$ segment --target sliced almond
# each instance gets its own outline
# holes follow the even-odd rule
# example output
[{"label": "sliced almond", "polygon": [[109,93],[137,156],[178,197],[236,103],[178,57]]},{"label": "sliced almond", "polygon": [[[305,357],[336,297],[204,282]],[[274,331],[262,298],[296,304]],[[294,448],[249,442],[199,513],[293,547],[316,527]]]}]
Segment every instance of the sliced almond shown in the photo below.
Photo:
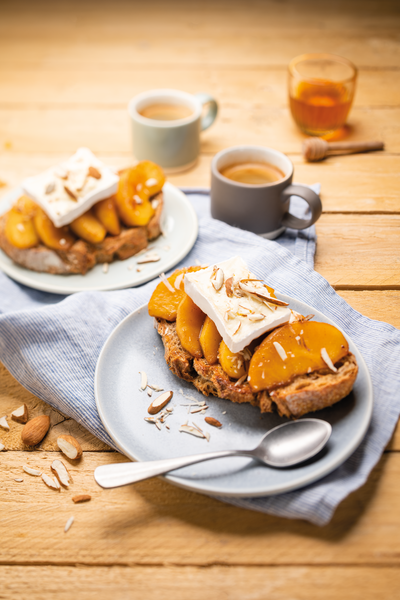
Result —
[{"label": "sliced almond", "polygon": [[52,193],[55,189],[56,186],[54,181],[52,181],[48,183],[45,188],[45,193],[46,195]]},{"label": "sliced almond", "polygon": [[50,488],[56,490],[61,490],[60,485],[57,479],[56,478],[52,478],[46,474],[44,472],[41,476],[45,484]]},{"label": "sliced almond", "polygon": [[50,418],[46,415],[41,415],[32,419],[26,423],[21,433],[21,438],[24,444],[28,446],[34,446],[41,442],[47,433],[50,427]]},{"label": "sliced almond", "polygon": [[224,274],[222,270],[223,269],[217,268],[213,273],[211,277],[211,281],[213,286],[216,291],[219,291],[222,287],[224,283]]},{"label": "sliced almond", "polygon": [[155,398],[151,404],[148,409],[148,413],[152,415],[156,414],[165,407],[172,398],[173,396],[173,392],[171,391],[167,391],[162,394],[156,398]]},{"label": "sliced almond", "polygon": [[176,277],[174,284],[175,289],[179,291],[180,291],[180,287],[185,274],[183,272]]},{"label": "sliced almond", "polygon": [[157,392],[165,391],[164,390],[164,388],[158,386],[153,384],[153,385],[148,384],[148,387]]},{"label": "sliced almond", "polygon": [[9,425],[7,421],[7,417],[5,416],[4,416],[0,418],[0,427],[6,430],[7,431],[11,430],[10,429]]},{"label": "sliced almond", "polygon": [[28,409],[25,403],[22,406],[14,410],[11,414],[11,418],[15,421],[24,424],[26,424],[28,420]]},{"label": "sliced almond", "polygon": [[139,372],[141,375],[141,390],[145,390],[148,384],[148,380],[147,375],[143,370],[143,372]]},{"label": "sliced almond", "polygon": [[56,476],[60,484],[65,487],[69,487],[71,480],[69,473],[66,467],[62,461],[56,458],[51,465],[51,470]]},{"label": "sliced almond", "polygon": [[102,176],[99,170],[96,168],[92,166],[89,166],[88,171],[88,176],[92,177],[96,179],[101,179]]},{"label": "sliced almond", "polygon": [[287,355],[284,349],[280,343],[278,342],[273,342],[273,344],[279,355],[284,362],[287,358]]},{"label": "sliced almond", "polygon": [[225,280],[225,287],[226,293],[228,297],[233,297],[233,281],[234,281],[233,277],[231,277]]},{"label": "sliced almond", "polygon": [[33,476],[41,476],[42,474],[42,472],[36,469],[34,469],[28,466],[29,465],[24,465],[23,468],[24,472]]},{"label": "sliced almond", "polygon": [[226,320],[231,320],[235,319],[237,315],[231,310],[227,310],[225,313],[224,318]]},{"label": "sliced almond", "polygon": [[234,332],[233,334],[234,336],[237,332],[238,334],[238,332],[241,327],[241,322],[240,322],[237,328]]},{"label": "sliced almond", "polygon": [[71,516],[66,523],[64,529],[64,533],[67,533],[68,531],[71,527],[74,521],[74,517],[72,516]]},{"label": "sliced almond", "polygon": [[82,494],[72,497],[72,501],[76,504],[76,503],[80,503],[87,502],[91,500],[91,495],[87,494]]},{"label": "sliced almond", "polygon": [[183,424],[179,429],[180,432],[184,432],[192,435],[198,437],[205,439],[206,436],[199,429],[186,424]]},{"label": "sliced almond", "polygon": [[109,269],[109,263],[105,262],[104,264],[103,262],[102,269],[103,273],[107,274]]},{"label": "sliced almond", "polygon": [[81,458],[82,454],[82,449],[78,441],[73,437],[69,435],[62,435],[57,438],[57,444],[59,448],[66,456],[72,460],[76,460]]},{"label": "sliced almond", "polygon": [[79,200],[78,199],[78,196],[71,188],[66,185],[64,185],[64,189],[66,192],[70,197],[72,199],[75,201]]},{"label": "sliced almond", "polygon": [[247,374],[244,375],[237,380],[234,385],[237,386],[241,385],[245,382],[247,378]]},{"label": "sliced almond", "polygon": [[216,419],[212,417],[205,417],[205,422],[209,423],[208,424],[218,428],[222,427],[222,424]]},{"label": "sliced almond", "polygon": [[195,414],[206,410],[210,407],[207,406],[202,406],[194,408],[190,411],[191,414]]},{"label": "sliced almond", "polygon": [[17,482],[23,482],[23,479],[21,478],[15,478],[14,481]]},{"label": "sliced almond", "polygon": [[271,297],[266,289],[265,289],[252,285],[252,281],[257,281],[255,280],[244,279],[239,282],[239,286],[241,290],[252,296],[254,296],[265,301],[278,306],[288,306],[288,303]]},{"label": "sliced almond", "polygon": [[4,450],[5,449],[5,445],[0,442],[0,452]]},{"label": "sliced almond", "polygon": [[164,284],[171,293],[175,293],[175,290],[170,283],[167,278],[164,272],[159,275],[159,277]]},{"label": "sliced almond", "polygon": [[151,253],[153,254],[148,254],[138,260],[137,259],[137,264],[143,264],[148,263],[157,262],[161,260],[161,257],[156,253]]},{"label": "sliced almond", "polygon": [[327,350],[324,348],[322,348],[321,351],[321,356],[324,361],[329,368],[334,372],[337,372],[338,370],[334,365],[331,359],[328,354]]},{"label": "sliced almond", "polygon": [[265,319],[265,315],[261,313],[253,313],[255,314],[250,314],[248,318],[249,318],[250,321],[254,321],[255,322],[260,321],[264,319]]}]

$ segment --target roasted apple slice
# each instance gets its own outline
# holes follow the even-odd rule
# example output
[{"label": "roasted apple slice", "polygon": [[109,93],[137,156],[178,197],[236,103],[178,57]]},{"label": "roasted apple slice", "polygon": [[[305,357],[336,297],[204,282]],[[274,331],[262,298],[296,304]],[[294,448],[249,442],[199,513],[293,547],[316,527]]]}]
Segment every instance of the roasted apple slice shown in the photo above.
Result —
[{"label": "roasted apple slice", "polygon": [[13,209],[22,214],[30,217],[34,217],[39,207],[29,196],[23,195],[18,199],[13,208]]},{"label": "roasted apple slice", "polygon": [[115,236],[120,234],[121,230],[120,222],[118,216],[115,204],[114,198],[110,197],[98,202],[94,205],[93,210],[95,216],[109,233]]},{"label": "roasted apple slice", "polygon": [[68,227],[63,227],[59,228],[55,227],[53,223],[44,211],[38,207],[34,218],[34,225],[37,233],[42,243],[49,248],[56,250],[68,250],[74,243],[74,238],[69,231]]},{"label": "roasted apple slice", "polygon": [[242,353],[235,353],[231,352],[225,342],[221,341],[219,348],[218,358],[222,368],[228,376],[235,379],[239,379],[246,374],[245,363]]},{"label": "roasted apple slice", "polygon": [[130,170],[130,182],[134,185],[136,190],[139,191],[144,188],[148,190],[150,197],[151,197],[160,192],[165,182],[165,176],[162,168],[158,165],[150,161],[140,161],[134,168]]},{"label": "roasted apple slice", "polygon": [[158,284],[149,301],[148,310],[150,316],[164,319],[168,321],[175,321],[177,317],[177,313],[178,307],[185,295],[183,281],[185,273],[199,270],[202,267],[191,267],[188,269],[186,268],[175,271],[172,275],[168,277],[168,281],[172,290],[162,281]]},{"label": "roasted apple slice", "polygon": [[183,348],[189,352],[193,356],[197,358],[202,358],[203,354],[199,339],[200,333],[206,316],[196,304],[192,301],[190,297],[185,294],[185,295],[178,307],[176,322],[176,330]]},{"label": "roasted apple slice", "polygon": [[106,229],[98,219],[94,215],[91,210],[90,210],[71,222],[70,227],[75,234],[82,239],[90,243],[95,244],[102,242],[106,235]]},{"label": "roasted apple slice", "polygon": [[21,249],[25,249],[34,247],[38,245],[40,241],[34,225],[33,220],[30,216],[23,214],[14,208],[6,214],[5,234],[8,241],[14,247]]},{"label": "roasted apple slice", "polygon": [[138,226],[145,226],[150,220],[154,213],[154,211],[149,200],[149,191],[142,186],[138,191],[135,185],[131,183],[130,178],[131,169],[128,169],[121,174],[117,192],[115,196],[115,202],[119,216],[125,225],[129,227]]},{"label": "roasted apple slice", "polygon": [[200,344],[205,358],[210,365],[216,364],[218,361],[218,352],[222,337],[219,332],[213,321],[207,316],[204,322],[200,335]]}]

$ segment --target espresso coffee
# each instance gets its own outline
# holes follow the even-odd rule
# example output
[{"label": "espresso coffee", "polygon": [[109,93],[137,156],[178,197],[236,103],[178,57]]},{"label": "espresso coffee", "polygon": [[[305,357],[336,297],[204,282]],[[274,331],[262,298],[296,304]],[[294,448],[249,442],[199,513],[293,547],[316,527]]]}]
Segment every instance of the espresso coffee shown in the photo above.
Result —
[{"label": "espresso coffee", "polygon": [[172,121],[186,118],[192,115],[193,113],[192,109],[185,105],[181,104],[170,104],[159,103],[155,104],[149,105],[138,111],[140,115],[149,119],[161,121]]},{"label": "espresso coffee", "polygon": [[280,169],[273,165],[267,163],[248,162],[242,163],[231,165],[220,170],[221,175],[235,182],[253,185],[263,185],[277,182],[284,179],[285,175]]}]

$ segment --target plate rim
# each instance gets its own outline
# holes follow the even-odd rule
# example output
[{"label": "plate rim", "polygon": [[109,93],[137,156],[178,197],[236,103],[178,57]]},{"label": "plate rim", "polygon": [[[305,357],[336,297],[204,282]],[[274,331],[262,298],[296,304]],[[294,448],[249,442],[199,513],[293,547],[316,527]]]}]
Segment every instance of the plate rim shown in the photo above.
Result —
[{"label": "plate rim", "polygon": [[[292,297],[276,292],[277,297],[285,301],[293,301],[300,302],[308,308],[321,314],[332,324],[339,329],[350,343],[356,348],[365,372],[368,391],[368,401],[365,413],[355,436],[350,442],[347,448],[338,455],[329,465],[322,467],[311,474],[300,477],[300,481],[282,484],[272,491],[263,491],[259,489],[249,490],[244,492],[239,489],[230,489],[222,492],[211,489],[207,486],[202,486],[200,480],[190,481],[185,478],[167,474],[160,477],[177,486],[187,490],[222,498],[251,498],[272,496],[300,489],[313,483],[333,472],[351,456],[361,443],[370,425],[373,409],[373,387],[370,373],[363,357],[358,347],[350,336],[330,318],[314,307]],[[108,434],[122,453],[132,460],[140,462],[140,459],[130,452],[109,427],[100,403],[99,392],[99,374],[101,367],[101,362],[109,344],[114,336],[123,328],[128,320],[135,317],[141,311],[149,305],[144,303],[123,319],[109,335],[102,348],[96,364],[94,380],[94,390],[96,406],[99,416]]]},{"label": "plate rim", "polygon": [[[31,279],[29,275],[32,271],[13,263],[10,265],[4,262],[3,256],[7,256],[0,248],[0,270],[15,281],[33,289],[59,295],[70,295],[75,293],[99,291],[100,292],[120,290],[139,286],[152,280],[159,276],[162,271],[168,271],[181,261],[190,251],[193,247],[198,236],[199,227],[197,215],[192,205],[184,192],[174,185],[167,181],[164,185],[178,194],[181,200],[187,204],[191,218],[191,233],[186,243],[173,258],[167,262],[157,274],[143,275],[139,281],[132,281],[119,285],[95,285],[83,289],[75,286],[61,285],[53,287],[52,285]],[[22,188],[15,187],[2,197],[0,201],[0,215],[3,215],[3,205],[10,201],[10,197],[20,189],[22,194]],[[66,283],[68,280],[68,275],[61,275],[55,274],[56,277],[64,277]]]}]

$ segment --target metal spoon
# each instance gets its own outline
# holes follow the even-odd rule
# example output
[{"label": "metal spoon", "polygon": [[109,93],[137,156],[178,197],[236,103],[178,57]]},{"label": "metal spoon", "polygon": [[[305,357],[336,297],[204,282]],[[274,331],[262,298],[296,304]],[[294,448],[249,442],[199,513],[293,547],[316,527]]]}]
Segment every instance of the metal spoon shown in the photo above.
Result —
[{"label": "metal spoon", "polygon": [[308,418],[279,425],[266,433],[257,447],[252,450],[227,450],[212,452],[189,456],[152,461],[105,465],[96,468],[94,475],[96,482],[104,488],[115,488],[167,473],[167,472],[197,463],[217,458],[232,456],[243,456],[255,459],[267,465],[279,468],[292,466],[305,461],[316,455],[325,445],[330,437],[332,429],[330,424],[322,420]]}]

